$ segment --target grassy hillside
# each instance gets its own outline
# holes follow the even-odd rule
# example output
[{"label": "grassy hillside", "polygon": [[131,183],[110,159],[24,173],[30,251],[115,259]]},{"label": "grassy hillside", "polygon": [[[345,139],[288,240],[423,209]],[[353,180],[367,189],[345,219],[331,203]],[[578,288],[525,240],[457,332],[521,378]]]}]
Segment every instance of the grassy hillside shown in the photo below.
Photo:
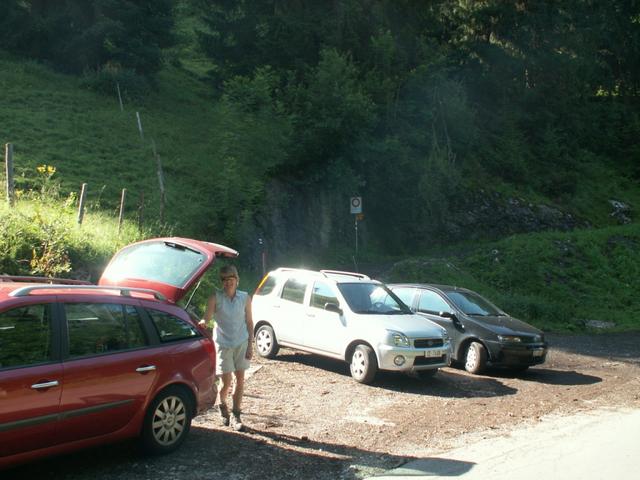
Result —
[{"label": "grassy hillside", "polygon": [[[120,110],[115,84],[112,97],[88,91],[79,78],[54,73],[41,65],[0,55],[0,109],[2,120],[0,143],[13,143],[17,188],[26,190],[37,184],[36,166],[45,164],[54,166],[63,192],[79,191],[82,183],[87,182],[89,206],[116,210],[122,188],[128,189],[128,214],[136,213],[140,196],[144,194],[145,218],[157,219],[159,211],[159,191],[156,162],[150,143],[154,140],[163,165],[167,196],[166,221],[180,223],[183,229],[193,232],[206,222],[206,209],[211,207],[201,200],[218,168],[211,162],[215,157],[215,113],[212,99],[207,96],[203,85],[183,71],[168,66],[160,75],[157,90],[142,98],[132,98],[124,92],[124,112]],[[137,127],[136,111],[140,114],[144,135],[142,140]]]}]

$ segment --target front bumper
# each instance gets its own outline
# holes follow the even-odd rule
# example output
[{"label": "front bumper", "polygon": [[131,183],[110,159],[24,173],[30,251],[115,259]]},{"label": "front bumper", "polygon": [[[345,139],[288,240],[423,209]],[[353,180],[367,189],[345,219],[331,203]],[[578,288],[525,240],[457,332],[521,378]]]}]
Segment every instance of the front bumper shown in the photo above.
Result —
[{"label": "front bumper", "polygon": [[[396,347],[388,345],[379,345],[378,350],[378,356],[379,366],[380,370],[399,371],[409,373],[424,370],[436,369],[448,366],[451,354],[450,345],[448,343],[443,346],[435,348],[427,348],[421,349]],[[396,362],[397,357],[402,357],[403,362],[400,366]]]},{"label": "front bumper", "polygon": [[492,365],[509,367],[530,366],[541,364],[545,362],[548,351],[548,343],[515,344],[496,342],[487,342],[490,356],[489,360]]}]

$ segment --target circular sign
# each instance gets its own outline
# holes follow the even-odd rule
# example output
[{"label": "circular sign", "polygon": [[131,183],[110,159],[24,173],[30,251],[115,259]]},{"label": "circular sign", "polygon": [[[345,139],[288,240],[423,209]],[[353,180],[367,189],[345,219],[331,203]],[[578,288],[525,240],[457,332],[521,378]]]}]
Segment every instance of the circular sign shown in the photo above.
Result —
[{"label": "circular sign", "polygon": [[361,198],[359,197],[353,197],[351,200],[351,206],[354,208],[359,208],[361,205]]}]

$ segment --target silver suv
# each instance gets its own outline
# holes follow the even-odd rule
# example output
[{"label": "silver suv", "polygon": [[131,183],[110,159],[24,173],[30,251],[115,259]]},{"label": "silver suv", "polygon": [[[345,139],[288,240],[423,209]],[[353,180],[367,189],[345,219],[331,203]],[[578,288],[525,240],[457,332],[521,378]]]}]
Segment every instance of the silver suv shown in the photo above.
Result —
[{"label": "silver suv", "polygon": [[441,367],[448,366],[450,355],[450,341],[445,329],[413,312],[391,291],[382,283],[359,273],[324,270],[318,272],[298,269],[280,268],[267,274],[258,287],[252,300],[256,350],[261,357],[274,358],[281,345],[350,362],[350,373],[357,382],[371,383],[378,370],[400,371],[427,377],[432,375]]}]

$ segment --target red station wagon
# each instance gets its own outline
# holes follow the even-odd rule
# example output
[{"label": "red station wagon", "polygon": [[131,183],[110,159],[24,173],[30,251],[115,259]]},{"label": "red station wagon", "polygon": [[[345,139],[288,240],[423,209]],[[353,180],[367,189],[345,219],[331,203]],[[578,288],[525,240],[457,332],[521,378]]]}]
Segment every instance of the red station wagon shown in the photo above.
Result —
[{"label": "red station wagon", "polygon": [[46,278],[0,276],[0,468],[42,457],[138,436],[145,450],[151,453],[166,453],[178,447],[186,439],[193,416],[214,405],[216,396],[214,343],[184,309],[175,305],[215,261],[216,257],[237,257],[237,251],[221,245],[182,238],[160,238],[139,242],[125,247],[114,256],[97,285],[71,281],[52,283]]}]

